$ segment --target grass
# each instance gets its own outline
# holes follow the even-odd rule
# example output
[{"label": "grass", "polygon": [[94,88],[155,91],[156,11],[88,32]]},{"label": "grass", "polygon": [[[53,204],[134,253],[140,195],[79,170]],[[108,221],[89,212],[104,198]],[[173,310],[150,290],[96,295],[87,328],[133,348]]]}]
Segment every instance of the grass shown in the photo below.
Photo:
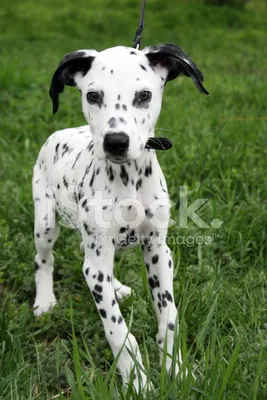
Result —
[{"label": "grass", "polygon": [[[266,72],[267,66],[266,25],[267,12],[264,2],[251,1],[242,9],[204,5],[200,2],[152,0],[147,6],[143,45],[170,42],[179,44],[202,69],[205,75],[205,85],[211,94],[210,98],[200,95],[189,78],[181,78],[166,87],[162,113],[157,126],[157,135],[170,137],[174,144],[174,149],[159,155],[173,203],[172,218],[178,222],[170,229],[170,235],[184,237],[185,243],[171,244],[175,263],[175,300],[179,308],[180,332],[176,345],[181,347],[185,365],[195,374],[173,380],[160,371],[155,339],[157,327],[144,271],[140,249],[120,255],[116,265],[116,272],[119,278],[134,289],[135,295],[121,305],[122,311],[140,345],[145,364],[155,388],[154,393],[142,396],[149,399],[267,399],[267,330],[266,199],[267,195],[266,162],[267,155]],[[33,266],[34,248],[32,233],[33,227],[33,207],[31,197],[32,168],[40,148],[49,134],[57,129],[84,124],[78,93],[69,87],[62,97],[61,108],[57,116],[52,116],[48,90],[54,69],[65,53],[80,48],[95,48],[99,50],[120,44],[131,45],[138,19],[138,2],[131,0],[121,2],[108,0],[72,2],[68,0],[34,2],[27,0],[9,2],[4,0],[1,9],[1,59],[0,82],[1,90],[0,153],[0,306],[0,400],[11,400],[63,398],[79,399],[141,399],[142,395],[135,395],[131,386],[126,391],[122,386],[95,307],[81,272],[82,259],[76,234],[64,229],[56,246],[55,289],[59,302],[53,312],[37,320],[33,318],[34,280]],[[179,228],[179,186],[188,186],[190,204],[201,197],[209,200],[199,213],[208,225],[214,217],[224,221],[219,229],[201,229],[191,222],[187,229]],[[196,243],[196,237],[213,237],[212,243],[203,245]]]}]

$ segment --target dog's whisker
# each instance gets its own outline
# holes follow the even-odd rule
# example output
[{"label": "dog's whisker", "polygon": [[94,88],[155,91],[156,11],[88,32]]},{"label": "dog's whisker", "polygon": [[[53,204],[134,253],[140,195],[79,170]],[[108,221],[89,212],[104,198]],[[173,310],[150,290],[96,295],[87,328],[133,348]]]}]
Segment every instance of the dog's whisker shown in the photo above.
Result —
[{"label": "dog's whisker", "polygon": [[184,136],[186,135],[180,132],[168,129],[162,128],[155,128],[155,131],[159,130],[164,131],[170,132],[173,133]]}]

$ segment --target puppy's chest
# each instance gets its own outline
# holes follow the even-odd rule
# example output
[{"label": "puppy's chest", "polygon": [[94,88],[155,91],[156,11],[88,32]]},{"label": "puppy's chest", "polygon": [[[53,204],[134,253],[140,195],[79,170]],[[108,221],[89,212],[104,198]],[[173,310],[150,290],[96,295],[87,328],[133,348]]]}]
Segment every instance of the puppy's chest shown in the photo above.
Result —
[{"label": "puppy's chest", "polygon": [[120,165],[114,165],[104,162],[96,163],[94,159],[84,159],[81,157],[75,162],[77,156],[73,155],[73,160],[66,165],[65,168],[59,169],[53,184],[57,187],[56,196],[56,204],[57,212],[65,219],[74,224],[78,223],[82,224],[84,223],[95,231],[111,231],[113,235],[120,236],[123,242],[135,241],[134,237],[139,235],[153,216],[149,206],[160,196],[167,197],[167,190],[162,188],[165,184],[164,179],[160,173],[153,173],[150,160],[147,164],[140,166],[137,162],[133,162]]}]

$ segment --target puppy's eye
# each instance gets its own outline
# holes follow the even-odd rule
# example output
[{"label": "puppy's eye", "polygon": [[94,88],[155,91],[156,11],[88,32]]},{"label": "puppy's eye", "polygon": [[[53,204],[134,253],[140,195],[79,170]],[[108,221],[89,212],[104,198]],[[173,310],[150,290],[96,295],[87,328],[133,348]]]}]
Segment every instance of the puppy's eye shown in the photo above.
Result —
[{"label": "puppy's eye", "polygon": [[87,101],[91,104],[95,104],[99,102],[100,98],[100,96],[98,92],[90,91],[92,92],[88,92],[86,96],[87,97]]},{"label": "puppy's eye", "polygon": [[151,99],[152,93],[149,91],[143,91],[139,93],[139,98],[142,102],[147,101]]}]

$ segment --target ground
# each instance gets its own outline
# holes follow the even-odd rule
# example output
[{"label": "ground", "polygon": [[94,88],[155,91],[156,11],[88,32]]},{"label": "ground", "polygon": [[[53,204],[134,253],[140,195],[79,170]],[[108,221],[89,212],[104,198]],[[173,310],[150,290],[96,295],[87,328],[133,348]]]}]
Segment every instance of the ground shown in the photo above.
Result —
[{"label": "ground", "polygon": [[[34,280],[33,206],[31,196],[32,169],[39,150],[47,137],[57,129],[84,124],[79,94],[75,89],[67,88],[62,96],[60,111],[53,117],[48,91],[53,71],[65,53],[82,48],[95,48],[99,50],[117,45],[131,45],[138,21],[139,2],[131,0],[122,2],[107,0],[75,2],[68,0],[34,2],[23,0],[4,1],[1,8],[1,60],[0,81],[1,93],[0,146],[0,301],[1,305],[0,336],[0,400],[65,398],[78,399],[128,399],[132,398],[171,399],[267,399],[267,291],[266,246],[267,150],[266,76],[267,64],[266,29],[267,13],[265,3],[257,0],[248,2],[243,9],[224,6],[208,6],[202,2],[153,0],[147,4],[143,45],[172,42],[182,47],[200,67],[205,76],[205,87],[211,92],[209,97],[200,95],[189,78],[181,78],[168,84],[165,91],[163,106],[156,133],[173,140],[173,149],[158,155],[165,174],[173,204],[172,217],[176,222],[170,229],[170,235],[179,240],[171,243],[175,268],[175,298],[180,317],[180,334],[176,346],[181,346],[185,365],[189,370],[188,375],[169,380],[160,369],[155,339],[157,328],[140,249],[119,256],[116,265],[117,277],[134,289],[134,295],[122,304],[122,311],[138,341],[155,390],[151,395],[135,395],[131,386],[126,392],[121,386],[120,378],[114,371],[113,358],[104,335],[101,323],[81,271],[82,261],[78,237],[68,229],[63,230],[55,249],[55,289],[59,302],[51,314],[35,320],[31,311],[35,293]],[[181,201],[181,186],[187,186],[189,205],[198,199],[209,199],[198,213],[210,228],[200,228],[189,219],[187,229],[181,226],[179,216]],[[212,222],[216,218],[223,222],[220,227]]]}]

